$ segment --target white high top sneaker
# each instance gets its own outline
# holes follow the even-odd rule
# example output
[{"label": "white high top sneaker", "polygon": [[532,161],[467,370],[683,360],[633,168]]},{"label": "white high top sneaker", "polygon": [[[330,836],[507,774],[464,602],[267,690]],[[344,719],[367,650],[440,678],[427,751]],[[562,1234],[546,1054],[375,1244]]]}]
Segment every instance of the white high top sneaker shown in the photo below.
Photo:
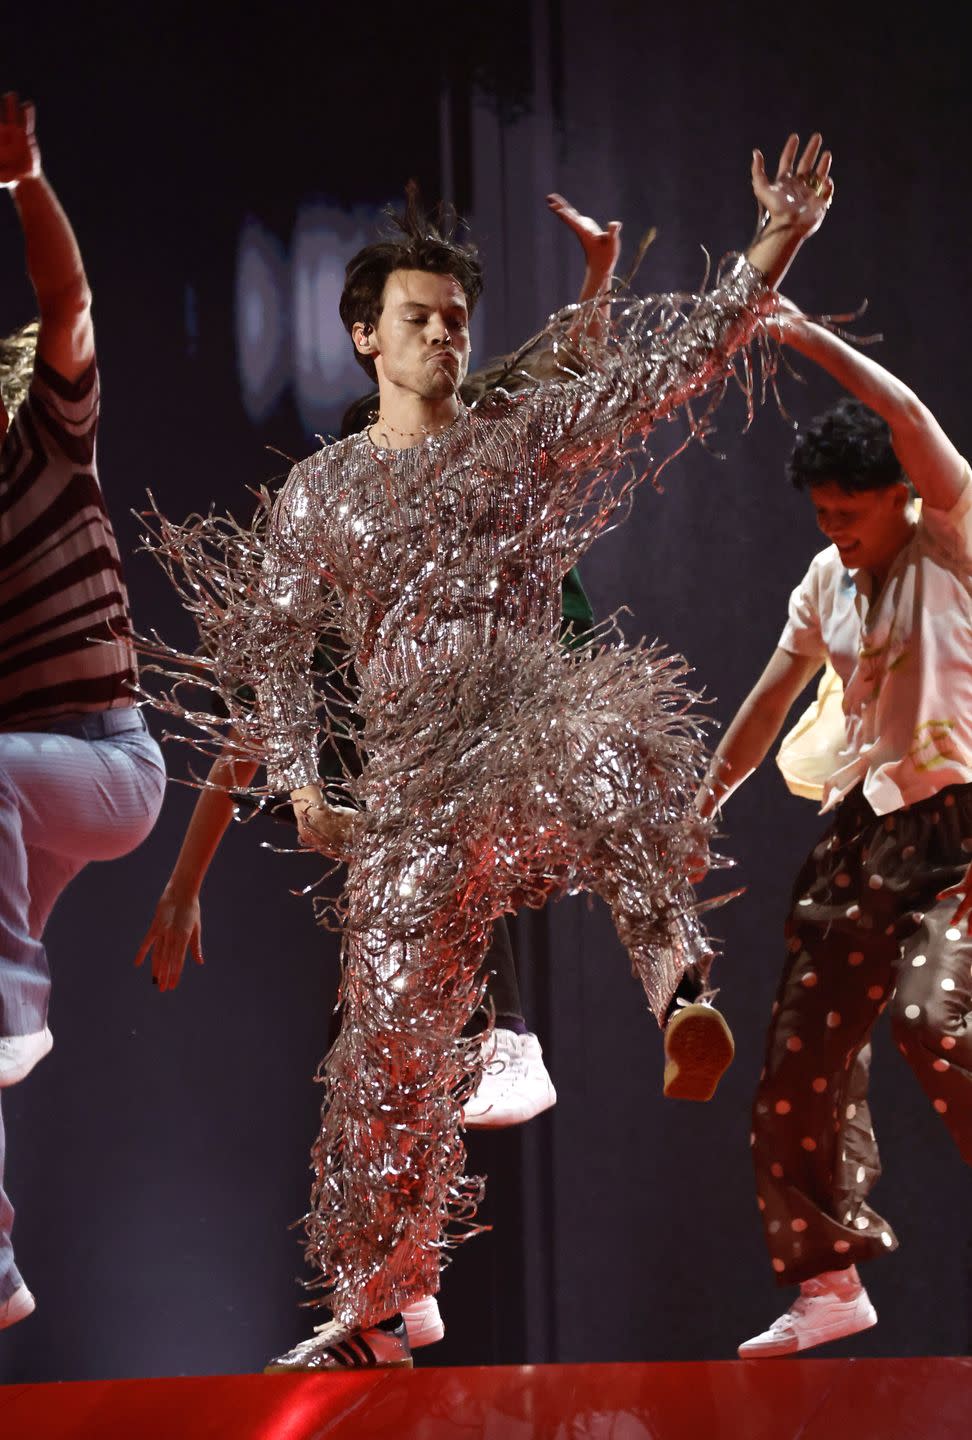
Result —
[{"label": "white high top sneaker", "polygon": [[402,1307],[401,1313],[406,1326],[410,1348],[414,1350],[440,1341],[444,1336],[444,1327],[436,1297],[432,1295],[421,1297]]},{"label": "white high top sneaker", "polygon": [[740,1345],[737,1352],[741,1358],[775,1357],[790,1354],[857,1333],[877,1324],[877,1314],[859,1278],[856,1267],[846,1270],[825,1272],[801,1284],[799,1296],[788,1311],[777,1319],[767,1330]]},{"label": "white high top sneaker", "polygon": [[502,1128],[524,1123],[556,1104],[556,1092],[542,1057],[542,1050],[536,1035],[529,1033],[521,1035],[504,1028],[495,1028],[486,1052],[482,1081],[474,1096],[467,1101],[463,1111],[465,1125],[469,1128]]}]

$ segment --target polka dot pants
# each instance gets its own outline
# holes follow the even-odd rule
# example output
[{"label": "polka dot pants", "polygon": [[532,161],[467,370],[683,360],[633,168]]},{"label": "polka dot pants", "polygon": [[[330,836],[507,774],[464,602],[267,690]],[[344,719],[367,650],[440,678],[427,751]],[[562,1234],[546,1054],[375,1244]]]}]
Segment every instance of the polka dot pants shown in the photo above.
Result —
[{"label": "polka dot pants", "polygon": [[841,1268],[896,1248],[894,1232],[866,1202],[881,1167],[867,1103],[870,1030],[887,1007],[897,1045],[967,1161],[972,1164],[972,939],[951,922],[957,902],[935,897],[963,876],[972,856],[972,786],[952,786],[929,799],[886,816],[876,816],[858,790],[842,803],[835,822],[814,849],[798,877],[786,930],[788,954],[768,1035],[765,1066],[754,1105],[753,1149],[758,1200],[773,1268],[781,1284],[799,1282],[825,1270]]}]

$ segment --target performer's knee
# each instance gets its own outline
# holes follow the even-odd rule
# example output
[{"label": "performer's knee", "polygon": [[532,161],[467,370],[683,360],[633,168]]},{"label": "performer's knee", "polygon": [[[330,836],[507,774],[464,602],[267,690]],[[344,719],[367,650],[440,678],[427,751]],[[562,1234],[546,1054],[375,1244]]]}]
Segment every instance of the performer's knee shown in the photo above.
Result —
[{"label": "performer's knee", "polygon": [[890,1018],[893,1037],[899,1049],[908,1059],[926,1057],[930,1053],[937,1058],[947,1056],[948,1050],[954,1047],[956,1035],[963,1029],[965,1022],[963,1007],[958,1001],[950,1000],[947,992],[922,989],[913,986],[903,991],[899,989],[890,1004]]}]

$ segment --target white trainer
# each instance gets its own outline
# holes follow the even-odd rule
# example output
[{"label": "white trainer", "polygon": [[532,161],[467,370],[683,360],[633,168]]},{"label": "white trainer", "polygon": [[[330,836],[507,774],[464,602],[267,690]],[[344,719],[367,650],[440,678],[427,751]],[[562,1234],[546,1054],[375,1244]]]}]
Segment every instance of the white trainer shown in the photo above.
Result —
[{"label": "white trainer", "polygon": [[529,1033],[521,1035],[505,1028],[496,1028],[493,1033],[486,1056],[482,1080],[475,1094],[465,1104],[463,1114],[466,1128],[501,1128],[522,1124],[556,1104],[556,1092],[542,1057],[542,1050],[536,1035]]},{"label": "white trainer", "polygon": [[54,1040],[50,1031],[46,1026],[43,1030],[26,1035],[0,1038],[0,1088],[10,1086],[24,1079],[39,1061],[51,1051]]},{"label": "white trainer", "polygon": [[9,1327],[33,1313],[36,1307],[36,1300],[25,1284],[22,1283],[5,1302],[0,1302],[0,1330]]},{"label": "white trainer", "polygon": [[419,1298],[402,1307],[401,1313],[405,1322],[410,1349],[414,1350],[437,1342],[443,1339],[445,1331],[444,1325],[436,1298],[432,1295]]},{"label": "white trainer", "polygon": [[787,1312],[781,1316],[765,1331],[740,1345],[737,1352],[741,1358],[775,1357],[794,1353],[871,1328],[877,1323],[877,1314],[854,1269],[852,1280],[841,1283],[834,1278],[848,1272],[828,1272],[803,1283],[798,1298]]},{"label": "white trainer", "polygon": [[313,1336],[299,1343],[288,1352],[271,1360],[264,1368],[264,1373],[299,1371],[341,1370],[372,1368],[412,1368],[412,1361],[408,1335],[404,1321],[393,1330],[386,1330],[379,1327],[353,1328],[333,1320],[316,1328]]}]

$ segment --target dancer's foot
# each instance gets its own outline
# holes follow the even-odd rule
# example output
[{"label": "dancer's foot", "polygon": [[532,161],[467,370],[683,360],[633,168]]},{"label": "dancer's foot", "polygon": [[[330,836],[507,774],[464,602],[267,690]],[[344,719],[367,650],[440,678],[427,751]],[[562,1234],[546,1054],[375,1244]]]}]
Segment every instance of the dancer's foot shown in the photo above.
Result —
[{"label": "dancer's foot", "polygon": [[24,1283],[22,1283],[5,1302],[0,1302],[0,1330],[11,1326],[30,1315],[36,1308],[35,1298]]},{"label": "dancer's foot", "polygon": [[380,1326],[353,1328],[332,1320],[317,1328],[313,1336],[267,1364],[263,1373],[295,1371],[346,1370],[360,1368],[412,1368],[410,1345],[404,1320],[399,1317],[395,1328],[385,1329]]},{"label": "dancer's foot", "polygon": [[766,1331],[741,1344],[737,1352],[741,1358],[777,1357],[793,1353],[860,1332],[877,1324],[877,1314],[859,1279],[855,1266],[848,1271],[827,1272],[801,1284],[799,1297],[785,1314],[780,1317]]},{"label": "dancer's foot", "polygon": [[50,1031],[46,1026],[43,1030],[26,1035],[0,1038],[0,1088],[10,1086],[24,1079],[39,1061],[49,1053],[54,1042]]},{"label": "dancer's foot", "polygon": [[710,1004],[692,1003],[678,1007],[667,1023],[664,1034],[665,1065],[663,1091],[665,1097],[697,1101],[709,1101],[714,1094],[719,1081],[733,1059],[735,1047],[730,1029],[722,1014]]},{"label": "dancer's foot", "polygon": [[402,1308],[401,1312],[407,1331],[409,1346],[412,1351],[439,1341],[444,1337],[444,1325],[436,1298],[430,1295],[415,1300]]},{"label": "dancer's foot", "polygon": [[488,1043],[482,1080],[476,1092],[464,1106],[464,1121],[467,1128],[501,1128],[522,1124],[556,1104],[556,1091],[543,1061],[541,1047],[535,1034],[528,1033],[520,1035],[508,1029],[496,1028]]}]

